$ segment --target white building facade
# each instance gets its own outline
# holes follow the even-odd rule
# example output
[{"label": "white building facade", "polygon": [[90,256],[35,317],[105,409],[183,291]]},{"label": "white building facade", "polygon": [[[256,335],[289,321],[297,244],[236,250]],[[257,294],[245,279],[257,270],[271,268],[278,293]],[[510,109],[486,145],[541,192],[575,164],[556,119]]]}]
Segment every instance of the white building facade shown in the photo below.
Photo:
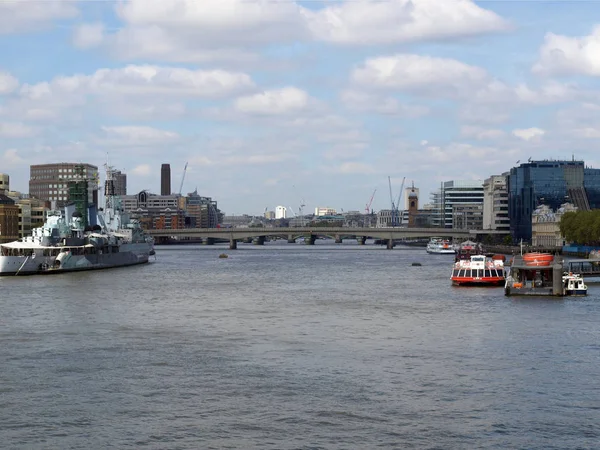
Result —
[{"label": "white building facade", "polygon": [[494,175],[484,181],[483,186],[484,197],[483,200],[483,230],[510,231],[510,221],[508,213],[508,186],[507,182],[508,176],[508,172],[501,175]]},{"label": "white building facade", "polygon": [[275,219],[283,219],[287,218],[287,208],[284,206],[277,206],[275,209]]},{"label": "white building facade", "polygon": [[316,207],[315,210],[315,216],[323,216],[336,215],[337,211],[333,208],[325,207]]}]

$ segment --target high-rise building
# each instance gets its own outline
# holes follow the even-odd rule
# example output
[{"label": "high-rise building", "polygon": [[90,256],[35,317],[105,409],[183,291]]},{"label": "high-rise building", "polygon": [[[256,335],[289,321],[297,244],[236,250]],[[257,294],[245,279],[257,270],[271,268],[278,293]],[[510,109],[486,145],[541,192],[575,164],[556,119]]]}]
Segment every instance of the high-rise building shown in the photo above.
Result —
[{"label": "high-rise building", "polygon": [[477,229],[481,229],[483,220],[483,180],[466,180],[460,181],[454,180],[442,183],[441,189],[440,216],[441,226],[447,228],[454,228],[454,221],[460,221],[462,228]]},{"label": "high-rise building", "polygon": [[87,193],[88,197],[87,202],[98,206],[98,167],[90,164],[82,163],[57,163],[53,164],[31,165],[30,169],[29,192],[30,196],[39,199],[55,202],[56,207],[62,207],[70,202],[69,185],[70,182],[80,182],[86,179],[88,184]]},{"label": "high-rise building", "polygon": [[170,164],[162,164],[161,169],[161,195],[171,195],[171,173]]},{"label": "high-rise building", "polygon": [[507,184],[508,172],[501,175],[493,175],[485,180],[483,186],[484,193],[483,206],[483,230],[489,230],[504,231],[508,232],[510,229],[510,222],[508,214],[508,191]]},{"label": "high-rise building", "polygon": [[275,210],[275,219],[286,219],[287,209],[285,206],[277,206]]},{"label": "high-rise building", "polygon": [[538,206],[545,205],[554,210],[559,209],[566,202],[572,203],[579,211],[600,208],[600,169],[586,168],[583,161],[578,161],[574,160],[561,160],[529,161],[511,169],[508,178],[508,199],[511,234],[514,240],[530,240],[532,236],[532,215]]},{"label": "high-rise building", "polygon": [[127,175],[119,171],[114,171],[112,176],[113,178],[114,195],[119,196],[123,196],[127,195]]}]

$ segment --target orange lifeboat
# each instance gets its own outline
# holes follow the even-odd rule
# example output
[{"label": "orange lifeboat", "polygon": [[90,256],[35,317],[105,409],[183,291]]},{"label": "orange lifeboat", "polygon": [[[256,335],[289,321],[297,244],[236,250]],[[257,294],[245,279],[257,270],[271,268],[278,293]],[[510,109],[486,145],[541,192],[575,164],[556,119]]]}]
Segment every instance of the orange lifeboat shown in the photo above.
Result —
[{"label": "orange lifeboat", "polygon": [[547,253],[531,252],[533,253],[527,253],[523,255],[523,260],[526,265],[537,266],[548,266],[554,259],[554,255]]}]

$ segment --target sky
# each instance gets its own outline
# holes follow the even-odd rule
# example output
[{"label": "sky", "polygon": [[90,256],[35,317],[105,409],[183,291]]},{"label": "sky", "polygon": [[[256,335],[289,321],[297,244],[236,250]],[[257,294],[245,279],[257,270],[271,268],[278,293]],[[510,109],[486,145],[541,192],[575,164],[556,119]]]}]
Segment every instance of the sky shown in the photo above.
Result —
[{"label": "sky", "polygon": [[308,212],[319,206],[345,211],[364,211],[374,191],[373,210],[390,208],[389,177],[394,198],[399,194],[402,181],[419,188],[423,205],[442,181],[483,179],[503,172],[528,159],[579,159],[600,168],[600,1],[355,0],[351,1],[239,0],[146,0],[106,1],[0,0],[0,171],[11,175],[11,189],[28,192],[29,165],[56,162],[87,162],[101,167],[107,162],[128,174],[128,194],[146,190],[160,194],[160,164],[171,164],[173,193],[179,192],[186,161],[188,165],[181,193],[193,192],[212,197],[226,214],[260,214],[279,205]]}]

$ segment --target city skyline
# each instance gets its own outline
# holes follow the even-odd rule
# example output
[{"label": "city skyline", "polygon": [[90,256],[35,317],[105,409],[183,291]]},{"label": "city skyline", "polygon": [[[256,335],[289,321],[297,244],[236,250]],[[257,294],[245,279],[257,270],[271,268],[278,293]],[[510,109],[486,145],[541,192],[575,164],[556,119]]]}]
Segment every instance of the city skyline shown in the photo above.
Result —
[{"label": "city skyline", "polygon": [[186,162],[188,166],[182,193],[197,191],[218,200],[223,212],[258,215],[279,205],[310,211],[317,207],[362,211],[377,188],[372,207],[375,211],[390,208],[388,176],[392,178],[393,196],[399,195],[402,179],[420,189],[420,206],[429,202],[429,194],[447,180],[482,180],[508,171],[520,161],[574,158],[600,168],[596,147],[600,139],[600,53],[594,50],[600,41],[600,20],[594,20],[597,2],[491,2],[415,0],[332,2],[217,0],[130,1],[126,2],[32,1],[0,2],[0,153],[3,163],[0,172],[11,175],[11,189],[28,192],[29,165],[64,162],[85,162],[102,168],[108,153],[110,164],[127,174],[129,194],[145,190],[160,193],[161,163],[171,164],[171,192],[177,192]]}]

